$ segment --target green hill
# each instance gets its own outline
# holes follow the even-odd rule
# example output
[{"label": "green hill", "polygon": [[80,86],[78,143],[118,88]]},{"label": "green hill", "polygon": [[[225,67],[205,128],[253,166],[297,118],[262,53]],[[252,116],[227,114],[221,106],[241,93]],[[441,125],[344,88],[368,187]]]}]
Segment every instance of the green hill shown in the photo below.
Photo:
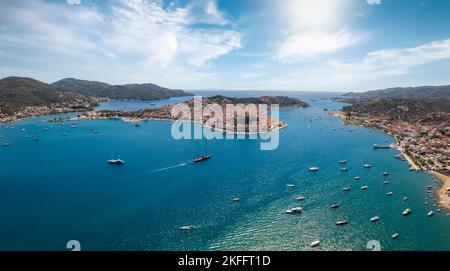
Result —
[{"label": "green hill", "polygon": [[188,96],[193,95],[180,90],[175,90],[161,87],[155,84],[137,84],[115,85],[110,85],[102,82],[81,80],[72,78],[66,78],[53,83],[52,85],[64,91],[76,92],[85,95],[109,98],[118,99],[143,100],[155,100],[166,99],[171,97]]},{"label": "green hill", "polygon": [[109,87],[111,87],[111,85],[102,82],[94,81],[81,80],[72,78],[67,78],[58,81],[51,84],[52,86],[56,87],[62,91],[66,91],[79,93],[84,95],[93,96],[99,96]]},{"label": "green hill", "polygon": [[375,90],[366,92],[358,93],[350,92],[343,95],[344,96],[353,98],[366,99],[389,98],[407,98],[412,99],[428,97],[450,97],[450,85],[446,85],[442,86],[430,86],[412,87],[400,88],[402,87],[395,88],[391,88],[379,90]]},{"label": "green hill", "polygon": [[16,111],[25,106],[36,106],[47,105],[53,103],[72,101],[72,100],[79,99],[84,100],[85,98],[80,95],[68,92],[68,93],[61,92],[59,89],[53,86],[30,78],[22,77],[7,77],[0,80],[0,110],[4,113],[11,113]]}]

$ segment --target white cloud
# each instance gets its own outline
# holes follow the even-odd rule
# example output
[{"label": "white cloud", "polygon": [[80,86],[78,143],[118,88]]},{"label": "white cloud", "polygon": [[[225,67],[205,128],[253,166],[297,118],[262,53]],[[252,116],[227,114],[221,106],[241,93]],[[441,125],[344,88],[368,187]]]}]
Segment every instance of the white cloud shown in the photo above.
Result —
[{"label": "white cloud", "polygon": [[367,3],[370,5],[379,5],[383,2],[380,0],[367,0]]},{"label": "white cloud", "polygon": [[242,78],[247,79],[258,79],[263,78],[266,74],[267,76],[267,72],[256,72],[252,73],[246,73],[241,75]]},{"label": "white cloud", "polygon": [[343,0],[339,1],[331,0],[317,0],[313,1],[305,0],[286,0],[285,4],[279,7],[279,15],[282,19],[282,24],[286,30],[282,41],[278,43],[275,58],[284,62],[291,62],[324,54],[332,53],[355,43],[360,39],[356,34],[352,33],[346,19],[346,15],[348,16],[353,0]]},{"label": "white cloud", "polygon": [[348,46],[356,42],[351,33],[344,29],[339,30],[341,31],[335,32],[303,31],[289,36],[278,48],[277,59],[278,59],[284,62],[293,62],[300,59],[311,58],[321,54],[331,53]]},{"label": "white cloud", "polygon": [[81,0],[67,0],[67,3],[70,5],[80,5],[81,4]]},{"label": "white cloud", "polygon": [[348,61],[344,62],[340,61],[334,61],[330,63],[330,67],[337,72],[339,71],[351,74],[355,74],[355,76],[362,75],[365,77],[373,77],[388,76],[409,73],[415,67],[435,61],[447,59],[450,59],[450,39],[436,41],[411,48],[401,49],[381,50],[372,52],[362,59],[355,61]]},{"label": "white cloud", "polygon": [[[0,29],[0,49],[9,51],[13,55],[29,55],[33,65],[37,65],[35,56],[39,55],[53,62],[53,66],[42,66],[41,72],[53,73],[53,78],[64,72],[67,77],[86,73],[90,79],[100,79],[110,82],[152,81],[170,86],[181,86],[183,78],[188,81],[198,78],[204,78],[207,74],[197,70],[208,66],[211,61],[241,47],[242,35],[235,31],[222,28],[228,22],[218,9],[215,1],[196,0],[187,6],[170,5],[167,9],[160,0],[149,1],[141,0],[121,0],[113,3],[109,14],[103,13],[99,10],[87,5],[80,5],[75,8],[69,5],[64,5],[35,0],[37,1],[21,1],[0,5],[0,25],[5,26]],[[192,24],[201,23],[211,24],[206,28],[192,27]],[[2,70],[7,70],[6,63],[2,63]],[[103,78],[92,78],[97,75],[103,75]],[[22,66],[29,66],[29,63],[22,63]]]},{"label": "white cloud", "polygon": [[225,25],[230,24],[230,21],[226,18],[225,14],[218,9],[217,2],[214,0],[198,0],[190,3],[187,8],[188,8],[191,14],[195,14],[195,16],[190,17],[190,23],[201,23],[219,25]]},{"label": "white cloud", "polygon": [[309,67],[299,67],[296,71],[285,74],[280,74],[266,84],[270,88],[300,90],[365,90],[378,88],[391,87],[392,78],[398,78],[404,75],[414,74],[417,68],[423,65],[450,59],[450,39],[445,40],[440,40],[409,48],[372,51],[361,59],[347,60],[346,61],[338,60],[330,61],[324,64],[318,65],[311,64]]}]

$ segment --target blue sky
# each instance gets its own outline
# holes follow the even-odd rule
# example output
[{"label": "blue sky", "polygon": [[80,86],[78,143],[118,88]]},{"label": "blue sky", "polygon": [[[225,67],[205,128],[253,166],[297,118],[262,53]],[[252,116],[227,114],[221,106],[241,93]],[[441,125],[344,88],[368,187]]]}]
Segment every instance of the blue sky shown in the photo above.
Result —
[{"label": "blue sky", "polygon": [[49,83],[65,77],[102,81],[114,84],[151,82],[172,88],[195,89],[268,90],[341,91],[361,91],[388,87],[450,84],[450,0],[239,0],[37,0],[8,0],[0,2],[0,77],[16,75],[32,77]]}]

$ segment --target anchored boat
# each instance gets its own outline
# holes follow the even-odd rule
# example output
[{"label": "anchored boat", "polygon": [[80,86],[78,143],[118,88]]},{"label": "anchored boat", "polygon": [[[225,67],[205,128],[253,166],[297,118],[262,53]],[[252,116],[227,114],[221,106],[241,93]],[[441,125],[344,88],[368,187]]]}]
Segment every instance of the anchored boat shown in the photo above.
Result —
[{"label": "anchored boat", "polygon": [[186,231],[190,231],[196,228],[194,227],[196,226],[190,225],[185,225],[187,226],[182,226],[178,228],[181,230]]},{"label": "anchored boat", "polygon": [[287,210],[286,211],[287,214],[294,214],[301,213],[303,211],[301,207],[294,207],[292,208],[291,208]]},{"label": "anchored boat", "polygon": [[406,209],[402,212],[403,217],[404,216],[406,216],[410,214],[411,212],[411,210],[412,209],[408,208]]},{"label": "anchored boat", "polygon": [[197,140],[197,157],[193,159],[193,162],[196,163],[204,161],[209,159],[212,158],[212,155],[208,154],[207,140],[205,138],[205,154],[203,155],[199,155],[199,145]]},{"label": "anchored boat", "polygon": [[336,225],[339,226],[343,226],[349,223],[347,222],[349,221],[344,220],[340,220],[336,222]]},{"label": "anchored boat", "polygon": [[115,165],[121,165],[125,163],[125,161],[120,159],[111,159],[107,161],[108,164]]}]

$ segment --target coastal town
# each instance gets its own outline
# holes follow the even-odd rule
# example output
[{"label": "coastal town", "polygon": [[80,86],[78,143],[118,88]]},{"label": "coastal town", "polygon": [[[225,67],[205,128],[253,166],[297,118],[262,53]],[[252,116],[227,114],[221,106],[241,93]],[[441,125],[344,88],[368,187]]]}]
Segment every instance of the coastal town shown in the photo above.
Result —
[{"label": "coastal town", "polygon": [[96,102],[88,101],[84,99],[73,99],[75,100],[53,103],[48,105],[32,106],[26,106],[22,108],[18,111],[12,113],[0,111],[0,123],[4,123],[13,122],[24,118],[40,116],[44,115],[57,114],[62,114],[90,110],[95,106]]},{"label": "coastal town", "polygon": [[396,138],[397,144],[392,146],[401,153],[395,157],[403,160],[407,160],[411,167],[410,170],[422,170],[430,173],[442,182],[441,188],[436,191],[440,205],[450,209],[450,127],[449,123],[450,119],[450,114],[446,113],[431,113],[427,114],[418,121],[402,121],[384,117],[376,116],[366,113],[346,111],[346,113],[338,112],[331,113],[335,116],[339,117],[345,124],[354,125],[360,125],[371,128],[375,128],[390,134]]},{"label": "coastal town", "polygon": [[355,124],[360,124],[367,127],[371,127],[379,129],[396,137],[399,146],[411,159],[414,163],[414,167],[423,170],[428,170],[438,171],[446,175],[450,175],[450,127],[448,122],[435,122],[431,124],[427,123],[394,121],[378,117],[357,116],[343,117],[344,123]]},{"label": "coastal town", "polygon": [[[156,108],[129,111],[117,110],[106,110],[96,111],[92,110],[84,112],[76,117],[68,119],[70,121],[104,119],[120,119],[126,122],[132,122],[139,126],[140,121],[153,120],[165,120],[174,121],[178,119],[199,122],[204,126],[220,132],[238,134],[254,134],[270,132],[287,127],[286,123],[280,120],[272,118],[267,114],[270,112],[262,112],[258,106],[262,104],[267,105],[278,104],[281,108],[300,107],[307,107],[309,105],[295,98],[281,97],[239,98],[232,98],[221,96],[204,98],[200,107],[195,106],[194,99],[190,100],[183,104],[167,105]],[[213,104],[218,106],[222,113],[222,120],[212,112],[206,113],[206,107]],[[173,115],[173,109],[178,105],[186,105],[185,109],[189,111],[187,115],[183,114]],[[229,110],[228,105],[234,105],[233,110]],[[60,121],[60,119],[50,120],[51,122]],[[264,121],[259,114],[264,114]],[[248,106],[251,102],[253,106]],[[260,122],[265,121],[265,123]]]}]

